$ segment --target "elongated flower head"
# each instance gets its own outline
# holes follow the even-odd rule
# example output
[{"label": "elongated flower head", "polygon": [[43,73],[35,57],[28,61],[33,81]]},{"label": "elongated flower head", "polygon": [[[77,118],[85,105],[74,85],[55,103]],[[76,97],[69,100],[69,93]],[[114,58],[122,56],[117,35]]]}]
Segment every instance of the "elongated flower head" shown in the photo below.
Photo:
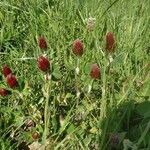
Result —
[{"label": "elongated flower head", "polygon": [[91,69],[91,70],[90,74],[91,78],[95,79],[99,79],[100,77],[100,69],[98,65],[99,64],[92,64]]},{"label": "elongated flower head", "polygon": [[3,97],[8,95],[9,93],[9,91],[3,88],[0,88],[0,96],[2,96]]},{"label": "elongated flower head", "polygon": [[41,71],[46,72],[50,69],[50,64],[49,60],[45,57],[44,56],[40,56],[37,60],[38,67]]},{"label": "elongated flower head", "polygon": [[106,35],[106,51],[109,53],[113,53],[115,48],[115,41],[114,34],[112,32],[108,32]]},{"label": "elongated flower head", "polygon": [[73,49],[72,49],[74,54],[78,56],[82,56],[83,54],[83,43],[78,39],[76,39],[73,43]]},{"label": "elongated flower head", "polygon": [[6,78],[7,83],[10,88],[16,88],[18,86],[18,82],[15,75],[9,74]]},{"label": "elongated flower head", "polygon": [[38,44],[41,49],[47,49],[47,44],[46,40],[44,36],[40,36],[38,39]]},{"label": "elongated flower head", "polygon": [[2,69],[2,72],[5,77],[8,77],[6,76],[13,72],[11,70],[7,65],[4,65]]}]

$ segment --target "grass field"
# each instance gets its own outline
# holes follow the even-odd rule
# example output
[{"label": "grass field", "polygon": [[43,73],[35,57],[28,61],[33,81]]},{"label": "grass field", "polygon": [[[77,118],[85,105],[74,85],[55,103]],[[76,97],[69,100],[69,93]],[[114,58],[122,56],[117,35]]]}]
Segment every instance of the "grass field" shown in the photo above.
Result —
[{"label": "grass field", "polygon": [[[0,150],[30,149],[33,150],[38,149],[57,150],[61,149],[66,150],[148,150],[150,149],[150,5],[149,0],[48,0],[0,0],[0,7],[0,90],[4,89],[8,91],[4,94],[0,93]],[[18,83],[15,88],[11,88],[7,82],[8,78],[4,76],[2,69],[4,65],[9,66],[16,78]],[[50,69],[45,73],[38,68],[37,59],[42,55],[46,56],[50,63]],[[113,33],[115,41],[115,48],[113,53],[106,52],[106,34],[109,32]],[[80,39],[83,44],[83,56],[77,56],[72,52],[73,42],[75,39]],[[100,69],[100,76],[98,80],[91,77],[91,68],[92,64],[97,64]],[[42,36],[46,39],[47,48],[41,49],[37,40]],[[88,18],[92,18],[92,25],[93,31],[88,29]],[[114,58],[110,63],[110,57]]]}]

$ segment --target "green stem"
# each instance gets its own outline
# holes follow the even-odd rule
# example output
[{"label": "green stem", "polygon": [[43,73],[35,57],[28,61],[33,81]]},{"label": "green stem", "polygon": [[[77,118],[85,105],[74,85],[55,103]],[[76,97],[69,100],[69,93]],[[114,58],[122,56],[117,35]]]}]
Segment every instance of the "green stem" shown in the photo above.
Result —
[{"label": "green stem", "polygon": [[75,106],[78,106],[79,102],[80,93],[78,85],[78,74],[80,71],[80,69],[78,73],[77,74],[77,69],[79,69],[79,67],[80,61],[78,57],[77,59],[77,63],[75,73],[75,78],[76,82],[75,80],[76,84],[76,89],[77,101],[77,105]]},{"label": "green stem", "polygon": [[149,131],[150,127],[150,120],[147,124],[147,125],[141,136],[138,141],[137,145],[137,149],[138,148],[144,139],[146,135]]},{"label": "green stem", "polygon": [[48,127],[49,123],[50,114],[49,109],[49,103],[50,93],[51,89],[50,91],[51,82],[51,78],[48,82],[49,83],[45,83],[46,88],[45,93],[46,100],[45,98],[46,102],[45,103],[44,118],[44,128],[43,139],[42,140],[44,145],[45,145],[47,136],[49,133]]},{"label": "green stem", "polygon": [[[106,110],[107,112],[106,107],[107,109],[106,105],[107,107],[106,91],[106,79],[107,81],[106,76],[106,65],[107,61],[106,60],[103,73],[102,77],[103,81],[102,92],[102,97],[100,107],[100,118],[99,122],[100,126],[99,124],[100,128],[101,131],[103,129],[101,129],[103,125],[103,121],[105,121],[106,117]],[[105,139],[104,140],[105,136],[102,135],[102,133],[99,134],[100,146],[99,144],[100,148],[101,149],[102,149]],[[107,127],[106,129],[105,127],[104,134],[106,134]]]}]

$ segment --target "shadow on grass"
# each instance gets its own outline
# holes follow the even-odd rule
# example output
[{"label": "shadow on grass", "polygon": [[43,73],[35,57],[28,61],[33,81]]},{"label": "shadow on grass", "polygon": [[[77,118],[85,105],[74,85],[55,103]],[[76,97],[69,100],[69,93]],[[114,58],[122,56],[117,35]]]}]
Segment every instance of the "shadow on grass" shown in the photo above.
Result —
[{"label": "shadow on grass", "polygon": [[[102,138],[106,139],[101,144],[105,145],[101,147],[101,145],[100,144],[101,149],[115,150],[128,149],[126,150],[135,148],[140,149],[145,149],[150,147],[149,143],[150,135],[149,133],[150,127],[148,127],[149,123],[150,119],[150,101],[148,101],[149,97],[143,97],[144,102],[138,103],[132,100],[125,102],[118,107],[117,109],[111,110],[110,110],[108,114],[108,118],[105,119],[107,120],[103,120],[103,129],[107,128],[106,129],[105,133],[101,133],[107,138],[102,137]],[[147,127],[149,131],[144,131],[146,130]]]}]

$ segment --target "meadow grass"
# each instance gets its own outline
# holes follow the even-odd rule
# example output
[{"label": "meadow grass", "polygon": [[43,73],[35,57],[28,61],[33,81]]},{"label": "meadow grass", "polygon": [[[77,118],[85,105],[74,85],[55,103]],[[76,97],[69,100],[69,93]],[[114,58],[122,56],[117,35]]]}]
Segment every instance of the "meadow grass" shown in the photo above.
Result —
[{"label": "meadow grass", "polygon": [[[44,144],[47,149],[63,149],[74,150],[87,149],[104,150],[115,149],[122,150],[134,149],[138,150],[141,149],[145,150],[150,148],[150,82],[149,74],[150,66],[150,5],[149,0],[104,0],[24,0],[0,0],[0,67],[6,64],[10,67],[16,76],[19,83],[19,88],[13,90],[8,88],[2,72],[0,72],[0,86],[12,91],[12,94],[5,97],[0,97],[0,150],[16,149],[23,145],[23,141],[29,144],[33,144],[32,133],[37,131],[39,135],[38,142]],[[110,31],[114,33],[117,45],[113,56],[113,62],[108,66],[109,61],[105,51],[105,34]],[[49,59],[51,64],[50,81],[45,81],[44,74],[37,68],[37,58],[44,53]],[[80,57],[75,56],[72,51],[72,44],[75,39],[81,39],[84,46],[84,54]],[[101,77],[99,80],[93,80],[90,76],[90,66],[96,62],[100,67]],[[46,51],[40,50],[36,39],[42,34],[46,39],[48,47]],[[94,30],[89,32],[87,31],[86,20],[89,16],[96,19]],[[36,125],[30,129],[26,128],[25,123],[27,119],[33,120]],[[79,75],[75,72],[77,65],[79,69]],[[90,86],[93,88],[88,92]],[[80,94],[77,96],[77,89]]]}]

